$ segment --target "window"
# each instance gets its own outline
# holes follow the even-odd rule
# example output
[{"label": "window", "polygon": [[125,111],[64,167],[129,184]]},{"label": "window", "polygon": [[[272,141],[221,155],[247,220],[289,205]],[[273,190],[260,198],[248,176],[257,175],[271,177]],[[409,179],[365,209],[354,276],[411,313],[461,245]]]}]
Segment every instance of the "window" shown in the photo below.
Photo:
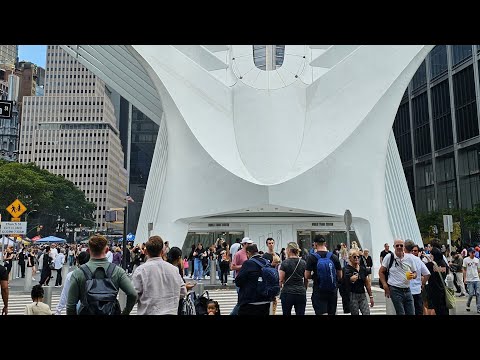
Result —
[{"label": "window", "polygon": [[436,150],[442,149],[453,144],[453,139],[451,115],[449,88],[448,79],[431,88],[432,111],[434,134],[434,144]]},{"label": "window", "polygon": [[409,109],[409,103],[407,102],[399,106],[399,108],[393,125],[393,129],[399,152],[402,162],[404,162],[412,159],[411,134],[410,122]]},{"label": "window", "polygon": [[448,67],[447,62],[447,58],[446,45],[438,45],[433,48],[430,54],[430,75],[432,79],[441,74],[446,73]]},{"label": "window", "polygon": [[470,45],[453,45],[451,46],[452,54],[452,66],[454,66],[458,64],[467,58],[472,56],[472,46]]},{"label": "window", "polygon": [[281,67],[283,63],[284,59],[285,51],[285,45],[253,45],[253,57],[255,65],[258,68],[265,71],[270,71],[275,70]]},{"label": "window", "polygon": [[431,153],[431,143],[428,111],[427,94],[426,92],[412,99],[412,110],[414,130],[414,139],[415,157],[419,157]]},{"label": "window", "polygon": [[412,90],[414,91],[426,84],[426,64],[424,60],[415,74],[412,80]]},{"label": "window", "polygon": [[457,141],[459,142],[478,136],[479,132],[476,103],[474,79],[473,74],[473,66],[469,66],[453,76],[453,83],[457,136]]}]

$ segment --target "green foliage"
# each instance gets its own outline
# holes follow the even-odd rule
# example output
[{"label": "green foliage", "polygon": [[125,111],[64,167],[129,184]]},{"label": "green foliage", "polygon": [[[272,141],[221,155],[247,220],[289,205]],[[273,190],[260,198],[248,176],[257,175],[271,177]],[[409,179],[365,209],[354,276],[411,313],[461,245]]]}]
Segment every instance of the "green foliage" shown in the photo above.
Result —
[{"label": "green foliage", "polygon": [[81,224],[87,226],[93,226],[93,213],[96,208],[95,204],[86,200],[84,193],[70,181],[60,176],[41,169],[33,163],[25,164],[10,162],[0,161],[0,208],[3,219],[10,219],[10,214],[4,209],[17,198],[27,207],[27,213],[33,210],[38,210],[29,216],[29,222],[31,217],[38,218],[40,223],[44,226],[47,233],[53,233],[51,227],[55,227],[58,215],[70,224]]}]

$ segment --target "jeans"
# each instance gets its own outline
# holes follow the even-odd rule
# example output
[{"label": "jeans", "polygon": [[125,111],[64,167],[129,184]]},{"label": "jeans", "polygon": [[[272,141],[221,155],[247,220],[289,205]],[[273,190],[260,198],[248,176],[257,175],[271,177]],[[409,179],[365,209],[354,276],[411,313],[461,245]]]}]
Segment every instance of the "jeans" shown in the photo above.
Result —
[{"label": "jeans", "polygon": [[306,303],[306,295],[296,294],[290,294],[282,292],[280,296],[282,307],[282,311],[283,315],[291,315],[291,311],[294,306],[295,308],[295,315],[305,315]]},{"label": "jeans", "polygon": [[393,286],[389,286],[390,290],[390,296],[394,306],[397,315],[414,315],[415,313],[413,298],[409,287],[407,288],[401,288]]},{"label": "jeans", "polygon": [[471,302],[474,296],[476,297],[476,301],[477,311],[479,311],[480,313],[480,282],[476,281],[470,281],[472,282],[467,282],[468,293],[467,308],[470,307]]},{"label": "jeans", "polygon": [[[238,300],[237,298],[237,303],[233,309],[232,310],[230,314],[231,315],[240,315],[238,314],[239,308]],[[239,290],[241,288],[237,287],[236,287],[237,294],[238,296]]]},{"label": "jeans", "polygon": [[415,313],[415,315],[423,315],[423,299],[421,293],[420,294],[412,295],[413,297]]},{"label": "jeans", "polygon": [[199,279],[203,278],[203,269],[202,260],[200,259],[195,258],[194,263],[194,279],[199,280]]},{"label": "jeans", "polygon": [[62,268],[58,269],[56,269],[56,277],[55,286],[62,285]]},{"label": "jeans", "polygon": [[70,267],[73,266],[74,262],[74,257],[73,255],[69,255],[68,258],[68,263]]}]

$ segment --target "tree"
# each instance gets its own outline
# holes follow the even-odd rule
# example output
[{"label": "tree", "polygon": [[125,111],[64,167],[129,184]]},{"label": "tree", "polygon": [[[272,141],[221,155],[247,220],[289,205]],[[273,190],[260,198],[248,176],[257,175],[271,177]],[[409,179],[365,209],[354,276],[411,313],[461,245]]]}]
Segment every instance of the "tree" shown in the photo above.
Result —
[{"label": "tree", "polygon": [[28,208],[27,212],[35,209],[37,212],[32,213],[31,217],[37,219],[44,227],[42,233],[49,235],[54,233],[58,217],[64,218],[66,223],[75,224],[81,224],[87,226],[94,226],[93,213],[96,208],[95,204],[86,200],[84,193],[70,181],[60,176],[41,169],[33,163],[25,164],[4,161],[0,161],[0,208],[4,220],[10,217],[5,208],[17,198]]}]

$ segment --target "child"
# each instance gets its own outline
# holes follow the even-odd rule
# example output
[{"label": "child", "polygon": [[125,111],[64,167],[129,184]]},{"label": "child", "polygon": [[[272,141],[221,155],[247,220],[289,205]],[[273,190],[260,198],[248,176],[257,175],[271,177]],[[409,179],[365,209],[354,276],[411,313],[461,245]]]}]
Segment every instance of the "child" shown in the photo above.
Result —
[{"label": "child", "polygon": [[44,295],[44,290],[40,284],[33,286],[31,293],[31,295],[33,302],[32,304],[26,305],[25,310],[25,315],[53,315],[53,314],[48,305],[42,302]]},{"label": "child", "polygon": [[183,266],[184,272],[184,276],[188,276],[189,263],[188,262],[187,258],[186,256],[183,260]]},{"label": "child", "polygon": [[207,303],[207,314],[209,315],[213,315],[220,316],[220,310],[218,302],[213,300],[209,300]]}]

